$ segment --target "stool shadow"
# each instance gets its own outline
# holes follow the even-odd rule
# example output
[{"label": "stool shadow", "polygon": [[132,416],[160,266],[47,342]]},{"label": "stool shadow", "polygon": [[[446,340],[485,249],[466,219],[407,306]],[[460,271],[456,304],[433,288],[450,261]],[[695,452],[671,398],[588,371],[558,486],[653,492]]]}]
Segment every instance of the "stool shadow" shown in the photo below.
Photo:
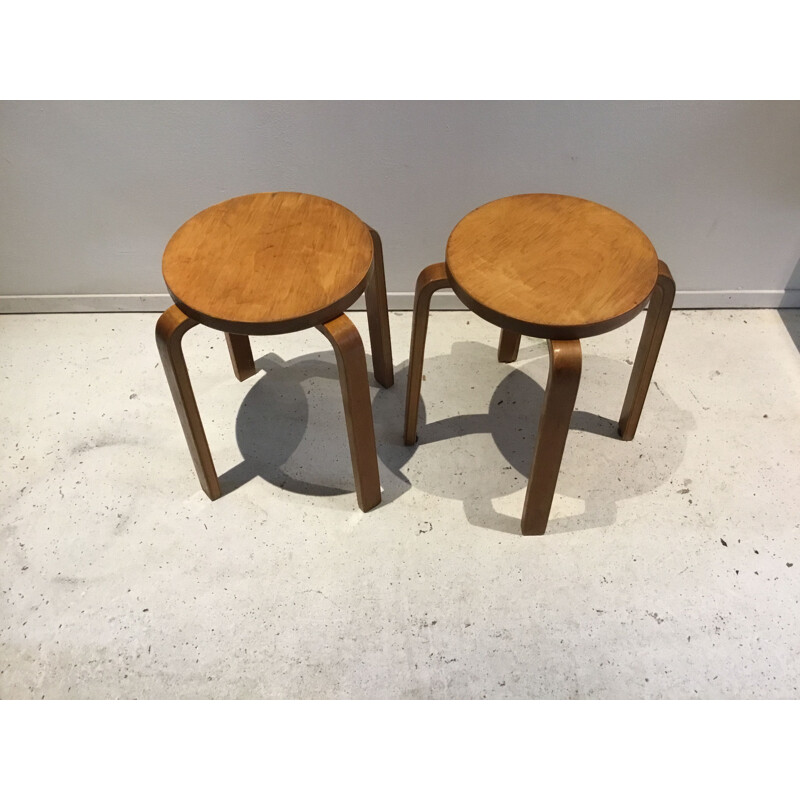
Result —
[{"label": "stool shadow", "polygon": [[[449,354],[426,357],[417,444],[409,448],[402,442],[407,364],[396,370],[393,388],[381,388],[369,374],[376,441],[383,495],[376,513],[409,490],[412,484],[424,493],[462,501],[468,522],[495,531],[520,534],[521,499],[515,515],[495,511],[494,502],[527,486],[547,374],[547,348],[543,342],[524,346],[515,365],[498,364],[494,348],[475,342],[457,342]],[[320,497],[355,493],[337,369],[333,352],[324,351],[285,361],[273,353],[255,361],[263,373],[242,401],[236,423],[236,437],[243,461],[219,477],[224,495],[258,476],[285,490]],[[589,354],[584,360],[584,377],[567,442],[548,534],[613,525],[619,503],[634,496],[648,494],[666,482],[682,461],[693,419],[660,389],[651,386],[640,431],[633,443],[619,440],[616,420],[584,409],[615,399],[621,407],[631,368],[622,362]],[[583,512],[561,517],[559,495],[584,502]],[[428,414],[474,406],[477,399],[480,412],[452,415],[427,423]],[[485,386],[496,386],[485,412]]]},{"label": "stool shadow", "polygon": [[[243,461],[219,476],[222,493],[227,494],[258,477],[278,487],[297,493],[321,497],[355,493],[337,364],[332,351],[324,351],[285,361],[273,353],[255,360],[256,367],[263,372],[242,401],[236,420],[236,439]],[[410,448],[398,449],[399,439],[396,430],[402,431],[403,381],[388,390],[377,384],[370,370],[369,379],[374,411],[376,395],[387,395],[390,403],[380,406],[394,417],[374,419],[374,423],[382,489],[382,507],[408,490],[409,483],[399,470],[394,473],[380,468],[381,463],[404,464],[413,454]],[[309,414],[315,415],[310,424]]]},{"label": "stool shadow", "polygon": [[[547,377],[548,359],[546,343],[541,341],[521,349],[517,362],[510,365],[497,363],[495,348],[473,342],[454,344],[450,354],[426,358],[423,396],[428,396],[428,407],[420,406],[418,441],[413,448],[415,458],[386,462],[392,471],[406,470],[414,486],[428,493],[462,501],[468,522],[491,530],[521,535],[522,497],[514,515],[496,511],[494,502],[527,487]],[[620,501],[651,493],[666,482],[683,461],[688,433],[694,426],[693,417],[674,403],[657,384],[651,387],[637,439],[623,443],[617,432],[617,420],[585,409],[609,406],[609,398],[621,409],[631,368],[622,361],[590,355],[584,358],[583,381],[571,423],[547,534],[607,527],[615,522]],[[486,411],[449,416],[427,423],[427,415],[443,410],[448,413],[460,404],[474,407],[475,395],[485,397],[485,386],[496,386]],[[563,516],[561,495],[585,505],[581,513]],[[375,417],[383,417],[382,397],[375,398]],[[394,410],[398,424],[402,421],[402,410]],[[395,451],[387,451],[383,458],[392,457]]]}]

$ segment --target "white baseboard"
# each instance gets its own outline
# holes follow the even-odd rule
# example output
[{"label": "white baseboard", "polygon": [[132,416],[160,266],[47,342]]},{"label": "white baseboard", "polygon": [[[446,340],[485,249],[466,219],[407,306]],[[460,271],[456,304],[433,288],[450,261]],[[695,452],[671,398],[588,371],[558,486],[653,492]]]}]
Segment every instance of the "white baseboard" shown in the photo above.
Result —
[{"label": "white baseboard", "polygon": [[725,291],[721,290],[701,291],[677,291],[674,306],[678,309],[707,309],[766,308],[770,309],[785,308],[800,308],[800,289],[788,289],[784,290],[743,290]]},{"label": "white baseboard", "polygon": [[[113,312],[161,312],[173,303],[168,293],[138,295],[131,294],[19,295],[0,296],[0,314],[51,313]],[[464,306],[450,290],[436,292],[431,303],[433,310],[464,310]],[[412,310],[413,304],[414,292],[389,292],[388,302],[390,310]],[[365,310],[365,300],[362,295],[352,306],[352,310]]]},{"label": "white baseboard", "polygon": [[162,312],[173,302],[167,293],[138,295],[130,294],[85,294],[63,295],[30,295],[0,296],[0,313],[7,314],[42,313],[120,312]]},{"label": "white baseboard", "polygon": [[[97,294],[0,296],[0,314],[110,312],[159,312],[165,310],[172,302],[168,294]],[[800,308],[800,289],[789,290],[677,291],[674,305],[675,309],[750,308]],[[433,310],[464,310],[464,306],[450,290],[443,290],[433,295],[431,306]],[[391,310],[411,310],[413,306],[413,292],[388,292],[388,303]],[[364,310],[363,296],[353,306],[353,310]]]}]

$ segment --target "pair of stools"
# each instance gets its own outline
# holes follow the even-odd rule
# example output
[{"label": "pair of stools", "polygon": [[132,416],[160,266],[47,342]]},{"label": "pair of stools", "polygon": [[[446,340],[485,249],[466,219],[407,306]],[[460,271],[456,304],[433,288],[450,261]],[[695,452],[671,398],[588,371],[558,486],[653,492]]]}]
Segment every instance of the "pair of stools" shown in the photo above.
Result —
[{"label": "pair of stools", "polygon": [[[243,381],[256,373],[248,336],[280,334],[315,327],[332,343],[338,366],[358,502],[364,512],[379,504],[381,495],[364,348],[357,330],[344,312],[365,292],[375,379],[386,388],[394,381],[381,239],[376,231],[347,209],[327,199],[300,193],[281,192],[240,196],[204,210],[185,223],[169,241],[163,259],[163,276],[175,304],[157,320],[156,338],[172,394],[202,488],[212,500],[220,497],[220,487],[181,349],[182,335],[198,323],[224,331],[236,377]],[[550,370],[522,518],[522,533],[542,534],[546,528],[581,373],[581,338],[613,330],[633,318],[649,300],[649,308],[618,427],[623,440],[633,439],[674,299],[674,280],[645,235],[629,220],[606,207],[577,198],[547,193],[506,197],[477,208],[460,221],[448,239],[445,261],[423,269],[416,284],[405,416],[405,443],[415,444],[425,342],[431,295],[448,286],[476,314],[501,327],[498,360],[512,363],[517,357],[521,334],[549,340]]]}]

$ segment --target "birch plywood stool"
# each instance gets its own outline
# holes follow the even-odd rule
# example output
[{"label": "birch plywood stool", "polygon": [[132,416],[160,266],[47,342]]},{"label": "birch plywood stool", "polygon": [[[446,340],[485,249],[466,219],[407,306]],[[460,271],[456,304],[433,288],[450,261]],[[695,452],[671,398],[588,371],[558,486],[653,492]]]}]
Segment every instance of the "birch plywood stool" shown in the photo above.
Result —
[{"label": "birch plywood stool", "polygon": [[200,323],[225,333],[235,376],[243,381],[256,373],[248,336],[280,334],[316,327],[332,344],[337,360],[358,503],[364,512],[380,503],[381,496],[364,349],[357,329],[343,312],[365,291],[375,378],[386,388],[394,382],[381,241],[378,234],[350,211],[329,200],[305,194],[282,192],[240,196],[206,209],[185,223],[170,240],[163,256],[163,275],[174,304],[157,320],[156,339],[167,378],[201,486],[212,500],[220,497],[220,487],[181,349],[181,339],[189,329]]},{"label": "birch plywood stool", "polygon": [[405,441],[409,446],[417,440],[417,419],[429,307],[433,292],[449,286],[468,308],[501,328],[498,361],[513,362],[517,357],[521,334],[548,339],[550,369],[521,523],[523,534],[545,533],[581,374],[581,338],[612,331],[633,318],[651,300],[619,424],[621,439],[631,440],[634,436],[672,306],[675,288],[669,269],[658,258],[650,241],[631,221],[606,207],[578,198],[547,194],[530,194],[503,198],[477,208],[458,223],[447,242],[445,263],[431,265],[420,273],[416,287],[406,405]]}]

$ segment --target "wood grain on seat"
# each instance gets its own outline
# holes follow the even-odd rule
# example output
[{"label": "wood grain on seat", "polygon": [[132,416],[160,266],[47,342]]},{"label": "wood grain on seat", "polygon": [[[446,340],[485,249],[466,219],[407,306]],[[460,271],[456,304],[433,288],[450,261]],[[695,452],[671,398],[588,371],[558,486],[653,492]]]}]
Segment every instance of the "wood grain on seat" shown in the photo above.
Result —
[{"label": "wood grain on seat", "polygon": [[629,219],[606,207],[580,198],[549,194],[525,194],[495,200],[472,211],[457,224],[448,241],[446,251],[447,273],[456,295],[472,310],[502,328],[526,335],[555,339],[572,339],[604,333],[623,324],[637,314],[653,290],[658,274],[658,259],[652,243]]},{"label": "wood grain on seat", "polygon": [[346,310],[365,289],[373,257],[373,241],[368,227],[354,214],[335,202],[308,194],[278,192],[239,196],[202,211],[185,223],[172,237],[163,256],[163,276],[176,305],[189,316],[213,328],[240,334],[275,334],[299,330],[330,321]]}]

